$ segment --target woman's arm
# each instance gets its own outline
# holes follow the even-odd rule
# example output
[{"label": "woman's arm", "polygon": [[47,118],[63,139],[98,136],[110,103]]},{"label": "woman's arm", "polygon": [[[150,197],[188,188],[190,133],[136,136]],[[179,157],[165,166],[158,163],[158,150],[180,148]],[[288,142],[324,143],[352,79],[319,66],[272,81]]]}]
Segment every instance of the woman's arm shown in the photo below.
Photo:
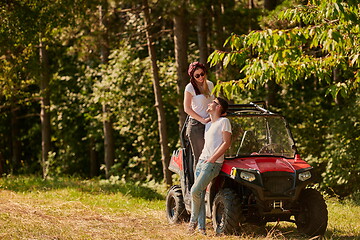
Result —
[{"label": "woman's arm", "polygon": [[185,90],[184,99],[184,111],[193,118],[200,122],[205,124],[210,120],[209,118],[205,119],[200,116],[192,109],[191,105],[192,97],[193,97],[191,93],[186,91]]}]

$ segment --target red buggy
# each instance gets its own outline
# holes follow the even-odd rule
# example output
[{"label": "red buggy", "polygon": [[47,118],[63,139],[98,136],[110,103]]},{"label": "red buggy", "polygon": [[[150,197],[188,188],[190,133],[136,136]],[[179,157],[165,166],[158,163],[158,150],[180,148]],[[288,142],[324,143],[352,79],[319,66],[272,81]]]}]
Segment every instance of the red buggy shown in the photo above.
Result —
[{"label": "red buggy", "polygon": [[[294,140],[284,117],[269,111],[261,103],[249,103],[251,104],[230,105],[227,115],[232,125],[232,145],[225,155],[225,160],[220,174],[208,185],[205,196],[207,217],[212,219],[214,229],[217,233],[234,234],[241,233],[242,226],[248,223],[263,226],[268,222],[286,221],[295,223],[299,231],[310,236],[324,235],[327,225],[328,217],[327,206],[321,194],[316,190],[308,187],[314,180],[312,167],[301,159],[296,149]],[[175,223],[188,220],[191,209],[190,190],[194,181],[192,165],[193,161],[190,144],[185,134],[186,122],[180,136],[182,148],[174,152],[168,169],[180,175],[180,185],[172,186],[168,192],[166,200],[167,217],[170,223]]]}]

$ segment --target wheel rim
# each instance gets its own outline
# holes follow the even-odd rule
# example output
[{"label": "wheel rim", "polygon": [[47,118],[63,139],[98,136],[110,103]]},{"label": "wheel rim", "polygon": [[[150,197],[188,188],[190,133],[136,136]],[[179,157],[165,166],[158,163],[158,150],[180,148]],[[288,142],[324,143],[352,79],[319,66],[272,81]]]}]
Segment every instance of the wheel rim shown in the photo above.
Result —
[{"label": "wheel rim", "polygon": [[216,219],[217,229],[223,229],[224,221],[224,214],[225,208],[223,204],[219,202],[218,202],[216,206],[216,213],[215,217]]},{"label": "wheel rim", "polygon": [[169,200],[168,205],[168,213],[171,219],[173,219],[176,211],[176,205],[175,200],[172,196]]}]

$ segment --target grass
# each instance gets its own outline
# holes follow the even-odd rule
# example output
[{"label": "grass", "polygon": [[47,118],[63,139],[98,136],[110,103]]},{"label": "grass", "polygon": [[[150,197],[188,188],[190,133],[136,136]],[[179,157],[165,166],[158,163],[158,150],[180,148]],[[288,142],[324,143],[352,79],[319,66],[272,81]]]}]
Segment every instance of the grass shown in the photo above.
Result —
[{"label": "grass", "polygon": [[[153,184],[146,184],[126,183],[115,178],[108,181],[100,180],[83,180],[71,178],[61,178],[44,181],[39,178],[31,177],[5,177],[0,179],[0,239],[128,239],[241,239],[310,239],[298,233],[294,224],[288,223],[270,223],[263,229],[251,227],[240,236],[215,236],[214,232],[211,227],[212,222],[208,221],[208,233],[206,237],[199,235],[191,236],[186,233],[187,223],[175,225],[168,224],[165,213],[165,197],[166,190],[164,186]],[[329,221],[325,239],[360,239],[360,206],[352,202],[341,203],[335,199],[328,199]]]}]

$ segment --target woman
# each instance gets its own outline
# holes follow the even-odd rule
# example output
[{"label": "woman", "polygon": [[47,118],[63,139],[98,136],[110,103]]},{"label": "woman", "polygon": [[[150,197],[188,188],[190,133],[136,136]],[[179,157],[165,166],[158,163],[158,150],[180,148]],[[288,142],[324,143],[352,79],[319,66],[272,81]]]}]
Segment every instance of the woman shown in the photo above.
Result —
[{"label": "woman", "polygon": [[190,142],[194,158],[194,162],[193,169],[195,169],[200,155],[202,150],[204,146],[204,136],[205,124],[210,121],[209,115],[206,111],[209,103],[211,103],[214,98],[211,92],[214,87],[213,83],[206,78],[207,70],[204,64],[198,62],[194,62],[189,65],[188,72],[189,77],[190,75],[190,81],[185,88],[184,99],[184,110],[190,117],[187,127],[186,132]]}]

